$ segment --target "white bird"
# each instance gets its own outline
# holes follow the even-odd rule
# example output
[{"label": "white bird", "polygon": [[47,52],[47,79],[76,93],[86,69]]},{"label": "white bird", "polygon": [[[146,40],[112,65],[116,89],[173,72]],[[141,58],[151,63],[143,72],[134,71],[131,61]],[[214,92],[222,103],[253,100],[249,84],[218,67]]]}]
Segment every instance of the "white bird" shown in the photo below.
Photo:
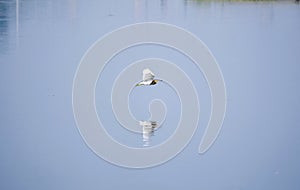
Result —
[{"label": "white bird", "polygon": [[154,85],[158,83],[159,81],[163,81],[162,80],[156,79],[153,78],[155,77],[152,71],[148,68],[147,68],[143,70],[143,80],[137,84],[136,85],[136,86],[147,85]]}]

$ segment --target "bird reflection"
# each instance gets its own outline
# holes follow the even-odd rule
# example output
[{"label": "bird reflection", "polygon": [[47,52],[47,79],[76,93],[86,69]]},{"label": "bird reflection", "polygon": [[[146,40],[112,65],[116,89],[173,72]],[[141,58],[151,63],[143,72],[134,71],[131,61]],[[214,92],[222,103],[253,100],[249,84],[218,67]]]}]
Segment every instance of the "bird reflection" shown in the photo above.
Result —
[{"label": "bird reflection", "polygon": [[149,146],[150,144],[150,139],[152,135],[153,137],[154,132],[157,128],[158,126],[156,121],[139,121],[139,124],[143,127],[142,130],[143,134],[143,138],[144,146]]}]

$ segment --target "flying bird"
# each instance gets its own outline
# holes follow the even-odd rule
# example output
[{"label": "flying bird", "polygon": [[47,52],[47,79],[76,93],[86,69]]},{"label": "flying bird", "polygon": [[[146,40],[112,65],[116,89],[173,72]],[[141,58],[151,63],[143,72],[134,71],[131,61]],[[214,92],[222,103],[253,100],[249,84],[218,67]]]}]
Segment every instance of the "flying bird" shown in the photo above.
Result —
[{"label": "flying bird", "polygon": [[152,71],[148,68],[147,68],[143,70],[143,80],[137,84],[136,85],[136,86],[149,85],[154,85],[158,83],[158,82],[163,80],[158,79],[154,79],[155,76],[154,75]]}]

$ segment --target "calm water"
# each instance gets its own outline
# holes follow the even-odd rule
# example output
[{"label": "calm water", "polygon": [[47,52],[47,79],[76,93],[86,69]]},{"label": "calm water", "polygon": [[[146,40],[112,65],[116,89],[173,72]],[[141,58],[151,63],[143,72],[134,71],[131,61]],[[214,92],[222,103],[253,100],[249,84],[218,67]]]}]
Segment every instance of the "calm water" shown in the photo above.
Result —
[{"label": "calm water", "polygon": [[[0,189],[146,189],[231,189],[300,189],[300,119],[299,115],[300,103],[300,34],[300,5],[293,1],[243,2],[210,2],[177,0],[173,1],[161,0],[92,1],[74,0],[55,1],[21,0],[14,1],[0,0],[0,83],[1,87],[0,110]],[[105,69],[96,87],[96,94],[103,94],[102,98],[96,98],[96,105],[105,126],[117,126],[110,103],[110,88],[116,76],[125,66],[133,61],[147,57],[156,57],[179,62],[178,66],[184,70],[196,84],[202,107],[198,130],[189,145],[175,158],[161,166],[143,170],[127,169],[112,165],[95,155],[85,144],[76,127],[72,110],[72,88],[73,78],[82,56],[92,43],[105,34],[124,25],[146,21],[152,21],[168,23],[184,28],[197,36],[209,47],[220,65],[226,84],[228,99],[226,116],[222,130],[217,140],[208,152],[202,155],[197,154],[199,144],[210,113],[210,98],[209,89],[202,74],[183,56],[167,48],[149,45],[131,48],[127,51],[115,57]],[[172,89],[159,86],[153,92],[140,90],[133,92],[130,101],[130,105],[135,116],[141,118],[148,116],[147,108],[148,102],[160,92],[169,110],[166,123],[154,137],[151,143],[158,144],[172,134],[178,121],[179,109],[179,101]],[[107,131],[120,142],[137,147],[143,146],[143,137],[115,127],[107,127]],[[145,92],[150,96],[140,96]],[[124,63],[116,66],[117,61]]]}]

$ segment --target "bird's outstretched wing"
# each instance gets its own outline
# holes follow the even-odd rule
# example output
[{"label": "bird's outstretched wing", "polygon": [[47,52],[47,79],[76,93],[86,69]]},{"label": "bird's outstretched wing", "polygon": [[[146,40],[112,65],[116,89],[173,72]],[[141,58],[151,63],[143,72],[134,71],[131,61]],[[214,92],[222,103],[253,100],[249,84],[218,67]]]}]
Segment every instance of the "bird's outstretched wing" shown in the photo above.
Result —
[{"label": "bird's outstretched wing", "polygon": [[147,68],[148,69],[144,69],[143,72],[143,79],[144,81],[153,80],[154,79],[154,75],[151,71],[151,70]]}]

